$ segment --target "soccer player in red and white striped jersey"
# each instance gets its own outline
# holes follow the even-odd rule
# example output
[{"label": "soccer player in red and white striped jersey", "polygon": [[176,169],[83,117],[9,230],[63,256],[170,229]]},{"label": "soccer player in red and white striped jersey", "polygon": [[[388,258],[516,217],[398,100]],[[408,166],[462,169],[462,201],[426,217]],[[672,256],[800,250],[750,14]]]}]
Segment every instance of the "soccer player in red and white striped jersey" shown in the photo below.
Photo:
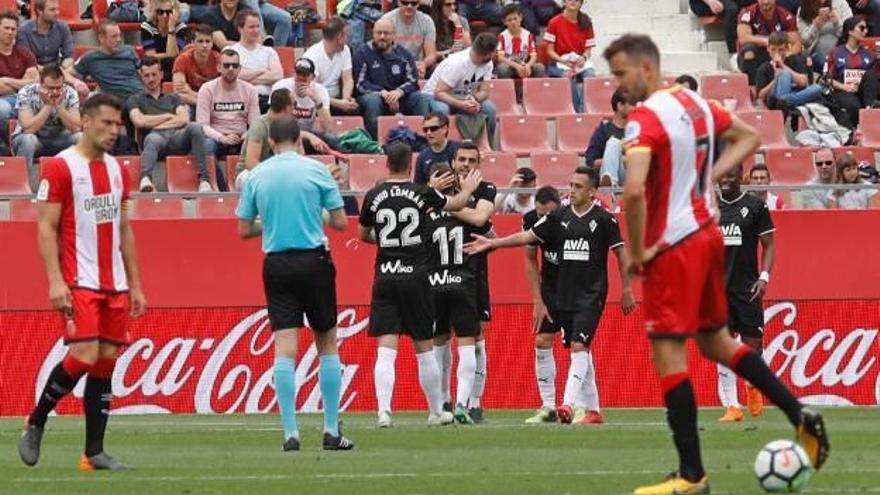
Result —
[{"label": "soccer player in red and white striped jersey", "polygon": [[59,400],[69,393],[83,375],[87,375],[83,400],[86,420],[86,443],[79,470],[107,469],[118,470],[129,468],[104,452],[103,442],[112,398],[111,380],[119,349],[130,342],[128,327],[129,318],[142,316],[147,305],[141,287],[133,234],[127,212],[130,185],[127,171],[108,152],[114,145],[122,128],[122,103],[112,95],[98,94],[85,101],[81,107],[82,137],[79,143],[58,154],[43,167],[37,198],[39,202],[38,241],[49,279],[49,295],[52,306],[59,311],[59,327],[64,328],[64,340],[68,347],[68,354],[51,372],[37,405],[28,418],[19,445],[19,453],[24,463],[32,467],[38,462],[42,436],[47,418]]},{"label": "soccer player in red and white striped jersey", "polygon": [[[714,181],[759,148],[760,140],[756,131],[719,106],[680,86],[663,91],[659,49],[648,36],[627,34],[610,44],[603,54],[631,103],[642,103],[630,112],[624,138],[627,166],[624,200],[630,250],[629,271],[634,275],[643,275],[645,325],[651,341],[654,366],[660,377],[669,423],[680,460],[677,474],[665,482],[636,489],[635,495],[709,494],[709,488],[700,453],[695,397],[688,373],[686,339],[694,336],[704,357],[722,363],[758,388],[787,415],[817,469],[824,463],[829,448],[821,416],[801,404],[752,349],[736,342],[726,329],[727,311],[724,274],[725,255],[713,190]],[[725,140],[724,150],[712,164],[717,141]]]}]

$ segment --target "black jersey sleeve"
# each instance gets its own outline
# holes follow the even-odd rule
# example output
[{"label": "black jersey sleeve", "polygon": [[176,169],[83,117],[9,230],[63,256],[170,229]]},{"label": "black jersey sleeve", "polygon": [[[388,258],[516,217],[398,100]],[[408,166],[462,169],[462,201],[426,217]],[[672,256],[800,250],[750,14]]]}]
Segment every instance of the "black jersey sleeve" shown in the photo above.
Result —
[{"label": "black jersey sleeve", "polygon": [[618,221],[614,215],[606,212],[605,230],[606,228],[606,236],[608,243],[609,249],[613,249],[624,244],[621,234]]},{"label": "black jersey sleeve", "polygon": [[522,230],[525,231],[530,230],[535,224],[538,218],[537,214],[535,210],[531,210],[522,216]]},{"label": "black jersey sleeve", "polygon": [[371,227],[375,225],[375,218],[374,213],[370,207],[370,206],[375,196],[375,190],[371,190],[365,195],[362,207],[359,217],[359,224],[364,227]]},{"label": "black jersey sleeve", "polygon": [[756,225],[756,229],[759,236],[762,236],[771,233],[775,231],[775,227],[771,217],[769,208],[765,202],[761,201],[758,207]]},{"label": "black jersey sleeve", "polygon": [[418,185],[418,191],[425,204],[427,210],[433,209],[439,211],[445,207],[448,201],[448,197],[436,190],[425,185]]},{"label": "black jersey sleeve", "polygon": [[495,200],[497,192],[496,186],[493,183],[482,181],[474,192],[473,195],[474,199],[478,202],[481,200],[486,200],[490,202],[494,205]]},{"label": "black jersey sleeve", "polygon": [[531,229],[533,233],[539,240],[543,244],[552,244],[554,240],[556,240],[560,234],[560,217],[556,211],[551,214],[538,218]]}]

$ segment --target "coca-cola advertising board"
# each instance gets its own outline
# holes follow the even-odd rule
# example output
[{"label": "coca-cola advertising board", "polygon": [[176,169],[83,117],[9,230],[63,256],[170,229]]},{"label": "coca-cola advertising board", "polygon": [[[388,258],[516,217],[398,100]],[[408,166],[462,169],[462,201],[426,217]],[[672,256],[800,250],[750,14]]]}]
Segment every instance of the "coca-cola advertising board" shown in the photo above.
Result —
[{"label": "coca-cola advertising board", "polygon": [[[259,413],[276,409],[272,382],[272,336],[265,309],[251,308],[213,308],[155,309],[132,325],[133,342],[119,360],[113,379],[114,413]],[[876,300],[851,301],[782,301],[767,304],[766,359],[777,373],[805,402],[826,405],[880,405],[880,342],[878,328],[880,309]],[[0,345],[0,415],[26,415],[52,369],[64,353],[58,313],[47,311],[8,312],[2,315],[4,328],[17,330],[4,332]],[[663,405],[650,360],[640,312],[623,317],[618,304],[608,305],[594,345],[601,403],[606,407],[653,407]],[[490,408],[528,408],[540,405],[534,379],[533,338],[529,325],[532,306],[525,304],[497,305],[487,339],[489,369],[484,404]],[[368,307],[340,307],[338,333],[340,353],[344,367],[342,404],[350,412],[376,409],[372,373],[375,357],[375,341],[367,337]],[[302,411],[320,411],[321,399],[317,381],[317,354],[309,332],[302,332],[297,362],[298,404]],[[399,354],[394,406],[399,411],[425,408],[417,377],[417,366],[409,343],[404,343]],[[717,405],[715,367],[691,351],[691,369],[700,405]],[[79,414],[83,383],[57,407],[60,414]],[[557,393],[561,395],[568,359],[563,348],[557,347]]]}]

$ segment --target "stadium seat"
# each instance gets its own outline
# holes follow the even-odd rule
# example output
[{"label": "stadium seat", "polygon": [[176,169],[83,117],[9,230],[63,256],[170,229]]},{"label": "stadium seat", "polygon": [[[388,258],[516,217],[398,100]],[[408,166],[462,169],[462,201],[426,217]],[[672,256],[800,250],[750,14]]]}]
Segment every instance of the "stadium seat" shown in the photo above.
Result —
[{"label": "stadium seat", "polygon": [[407,127],[417,134],[423,134],[422,129],[422,123],[424,119],[422,116],[380,116],[378,120],[377,133],[378,131],[378,141],[381,146],[386,142],[387,133],[394,127],[402,125]]},{"label": "stadium seat", "polygon": [[522,113],[517,103],[514,82],[512,79],[493,79],[489,81],[490,95],[490,100],[496,105],[497,115],[518,115]]},{"label": "stadium seat", "polygon": [[612,113],[611,98],[618,86],[617,81],[612,77],[596,77],[584,79],[584,101],[585,113]]},{"label": "stadium seat", "polygon": [[89,45],[73,45],[73,56],[74,62],[80,58],[87,53],[93,50],[97,49],[97,46]]},{"label": "stadium seat", "polygon": [[230,190],[235,190],[235,169],[236,169],[240,159],[240,155],[227,155],[225,161],[225,171],[228,183]]},{"label": "stadium seat", "polygon": [[[165,159],[168,192],[197,192],[199,181],[194,157],[191,154],[186,156],[169,156]],[[213,157],[209,157],[207,165],[209,175],[212,186],[216,191],[217,187],[216,180],[215,162]]]},{"label": "stadium seat", "polygon": [[858,43],[863,47],[872,52],[876,50],[877,43],[880,42],[880,37],[865,37]]},{"label": "stadium seat", "polygon": [[18,12],[19,8],[17,0],[0,0],[0,11],[7,11]]},{"label": "stadium seat", "polygon": [[700,85],[700,91],[703,96],[708,99],[716,99],[720,104],[725,104],[725,100],[735,100],[736,105],[735,109],[737,112],[750,111],[754,109],[751,102],[751,95],[748,83],[748,79],[745,74],[735,73],[728,73],[724,74],[703,75]]},{"label": "stadium seat", "polygon": [[522,116],[504,116],[500,117],[499,131],[500,135],[500,146],[501,150],[515,153],[520,156],[526,156],[534,150],[551,150],[548,140],[548,135],[546,121],[544,116],[524,115]]},{"label": "stadium seat", "polygon": [[573,171],[581,164],[581,160],[576,152],[542,151],[534,151],[530,154],[531,164],[537,175],[537,183],[542,186],[547,185],[558,187],[568,187]]},{"label": "stadium seat", "polygon": [[784,124],[784,118],[782,112],[777,110],[765,110],[761,111],[750,111],[738,112],[737,116],[756,129],[761,139],[761,148],[787,148],[791,146],[786,138]]},{"label": "stadium seat", "polygon": [[833,150],[835,157],[836,157],[843,153],[851,154],[856,160],[858,162],[865,161],[875,166],[876,161],[874,148],[864,147],[852,146],[850,147],[846,147],[834,148]]},{"label": "stadium seat", "polygon": [[364,124],[363,117],[359,116],[333,116],[332,118],[333,128],[330,130],[335,134],[340,134],[353,129],[363,128]]},{"label": "stadium seat", "polygon": [[10,220],[15,221],[36,221],[38,218],[38,202],[34,199],[17,199],[9,201],[9,206]]},{"label": "stadium seat", "polygon": [[374,187],[378,181],[387,177],[387,170],[385,164],[385,157],[382,155],[349,155],[349,182],[351,190],[355,191],[364,192]]},{"label": "stadium seat", "polygon": [[[93,16],[95,21],[95,25],[99,24],[100,22],[108,17],[109,0],[93,0],[92,4],[93,10]],[[118,25],[122,31],[139,31],[141,22],[119,22]],[[78,2],[66,2],[76,5]]]},{"label": "stadium seat", "polygon": [[557,116],[556,122],[557,134],[557,149],[561,151],[573,151],[583,154],[587,148],[590,140],[596,129],[603,119],[610,118],[612,114],[600,114],[574,114]]},{"label": "stadium seat", "polygon": [[27,168],[24,157],[11,156],[9,157],[0,157],[0,194],[31,194],[31,190],[29,184]]},{"label": "stadium seat", "polygon": [[273,48],[278,53],[281,63],[283,71],[283,75],[285,78],[294,76],[295,56],[295,51],[293,47],[285,46],[277,46]]},{"label": "stadium seat", "polygon": [[512,177],[517,169],[517,158],[515,154],[504,152],[487,153],[481,157],[480,171],[483,176],[483,180],[494,184],[498,187],[507,187]]},{"label": "stadium seat", "polygon": [[862,133],[861,145],[874,148],[880,147],[880,109],[860,109],[860,122],[859,126]]},{"label": "stadium seat", "polygon": [[571,99],[571,84],[567,79],[559,78],[528,78],[523,80],[523,104],[526,114],[533,116],[553,117],[557,115],[575,113]]},{"label": "stadium seat", "polygon": [[133,205],[132,219],[157,219],[180,218],[184,218],[184,204],[182,198],[173,197],[169,198],[155,197],[141,197],[132,201]]},{"label": "stadium seat", "polygon": [[132,191],[137,191],[139,187],[140,175],[140,166],[141,164],[139,155],[132,155],[128,156],[117,156],[116,159],[126,170],[129,176],[130,182],[130,187]]},{"label": "stadium seat", "polygon": [[815,176],[812,154],[812,150],[808,148],[791,148],[785,149],[771,148],[765,151],[765,162],[772,175],[774,183],[779,184],[803,184]]},{"label": "stadium seat", "polygon": [[230,218],[235,217],[235,210],[238,204],[239,198],[236,196],[231,196],[227,197],[201,197],[197,199],[197,207],[198,217],[203,218]]},{"label": "stadium seat", "polygon": [[[454,140],[461,141],[462,137],[458,129],[455,115],[449,115],[449,131],[448,138]],[[478,146],[481,152],[487,152],[492,151],[488,138],[488,134],[484,132],[478,144]]]}]

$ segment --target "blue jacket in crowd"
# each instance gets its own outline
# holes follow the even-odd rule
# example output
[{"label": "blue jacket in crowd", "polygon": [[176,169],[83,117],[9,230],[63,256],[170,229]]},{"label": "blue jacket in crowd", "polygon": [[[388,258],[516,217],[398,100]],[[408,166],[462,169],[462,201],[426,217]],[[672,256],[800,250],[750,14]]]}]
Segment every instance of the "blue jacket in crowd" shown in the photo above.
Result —
[{"label": "blue jacket in crowd", "polygon": [[391,91],[399,89],[406,95],[419,90],[417,68],[413,56],[405,49],[395,44],[387,53],[380,53],[375,49],[372,41],[358,47],[353,58],[353,71],[356,93],[360,95],[383,91]]}]

